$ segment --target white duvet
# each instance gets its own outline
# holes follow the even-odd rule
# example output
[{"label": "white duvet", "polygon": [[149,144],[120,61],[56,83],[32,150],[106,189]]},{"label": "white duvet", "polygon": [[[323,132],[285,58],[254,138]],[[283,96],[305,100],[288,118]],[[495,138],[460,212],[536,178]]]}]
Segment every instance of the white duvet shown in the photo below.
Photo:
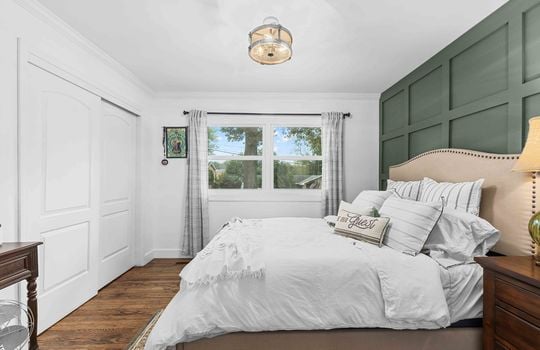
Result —
[{"label": "white duvet", "polygon": [[458,300],[452,293],[464,292],[458,288],[451,289],[451,273],[442,274],[440,265],[426,255],[409,256],[385,247],[380,247],[333,234],[323,219],[299,218],[277,218],[251,221],[261,228],[256,233],[262,246],[257,256],[264,269],[264,278],[223,279],[191,289],[182,284],[181,290],[172,300],[165,310],[148,338],[145,350],[164,349],[175,344],[237,331],[308,330],[342,328],[354,328],[433,329],[445,327],[458,320],[449,311],[447,299]]}]

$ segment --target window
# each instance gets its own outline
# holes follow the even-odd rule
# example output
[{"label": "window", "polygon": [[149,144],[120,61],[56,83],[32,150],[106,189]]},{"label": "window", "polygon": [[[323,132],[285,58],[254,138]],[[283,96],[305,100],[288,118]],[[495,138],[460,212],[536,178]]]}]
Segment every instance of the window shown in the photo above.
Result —
[{"label": "window", "polygon": [[263,139],[263,129],[260,127],[208,127],[209,177],[209,189],[258,189],[262,188]]},{"label": "window", "polygon": [[273,188],[278,189],[320,189],[322,176],[321,129],[312,127],[273,127]]},{"label": "window", "polygon": [[224,117],[217,117],[209,121],[208,136],[209,164],[208,177],[210,190],[227,190],[231,189],[273,191],[277,192],[285,190],[316,190],[321,188],[322,172],[321,133],[320,122],[312,118],[304,124],[290,125],[290,121],[275,117],[263,118],[258,118],[258,123],[254,125],[241,125],[242,120]]}]

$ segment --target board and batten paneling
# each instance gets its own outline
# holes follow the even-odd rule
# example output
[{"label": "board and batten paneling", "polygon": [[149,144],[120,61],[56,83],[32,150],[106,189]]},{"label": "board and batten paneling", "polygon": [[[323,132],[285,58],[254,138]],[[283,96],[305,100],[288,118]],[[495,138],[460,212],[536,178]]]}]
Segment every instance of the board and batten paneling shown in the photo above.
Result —
[{"label": "board and batten paneling", "polygon": [[426,151],[441,148],[462,148],[495,153],[520,153],[526,138],[529,118],[540,115],[540,0],[512,0],[507,3],[380,95],[380,185],[384,189],[389,166],[398,164]]}]

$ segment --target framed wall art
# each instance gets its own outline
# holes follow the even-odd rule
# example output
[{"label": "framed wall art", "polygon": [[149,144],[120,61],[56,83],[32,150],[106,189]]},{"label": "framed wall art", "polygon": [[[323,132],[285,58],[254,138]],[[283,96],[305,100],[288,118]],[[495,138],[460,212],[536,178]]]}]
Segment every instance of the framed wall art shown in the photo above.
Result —
[{"label": "framed wall art", "polygon": [[166,158],[187,158],[188,144],[187,127],[163,127],[163,138],[164,154]]}]

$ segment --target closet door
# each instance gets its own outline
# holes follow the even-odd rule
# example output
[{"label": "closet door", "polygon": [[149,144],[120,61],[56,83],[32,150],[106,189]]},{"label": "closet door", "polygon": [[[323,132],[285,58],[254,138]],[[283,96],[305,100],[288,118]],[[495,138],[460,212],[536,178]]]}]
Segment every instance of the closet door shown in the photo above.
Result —
[{"label": "closet door", "polygon": [[107,102],[103,102],[103,108],[101,126],[101,201],[100,205],[99,274],[99,288],[104,286],[133,266],[134,240],[134,197],[136,142],[135,116]]},{"label": "closet door", "polygon": [[98,263],[99,191],[99,142],[100,98],[58,77],[32,65],[26,65],[24,76],[19,140],[20,154],[20,217],[21,240],[26,241],[43,241],[39,251],[40,267],[38,282],[39,332],[51,326],[97,293]]},{"label": "closet door", "polygon": [[[15,241],[18,239],[17,234],[17,37],[3,30],[0,24],[0,46],[1,50],[0,57],[0,226],[0,241]],[[15,287],[9,288],[9,292],[5,290],[0,290],[0,299],[13,299]]]}]

